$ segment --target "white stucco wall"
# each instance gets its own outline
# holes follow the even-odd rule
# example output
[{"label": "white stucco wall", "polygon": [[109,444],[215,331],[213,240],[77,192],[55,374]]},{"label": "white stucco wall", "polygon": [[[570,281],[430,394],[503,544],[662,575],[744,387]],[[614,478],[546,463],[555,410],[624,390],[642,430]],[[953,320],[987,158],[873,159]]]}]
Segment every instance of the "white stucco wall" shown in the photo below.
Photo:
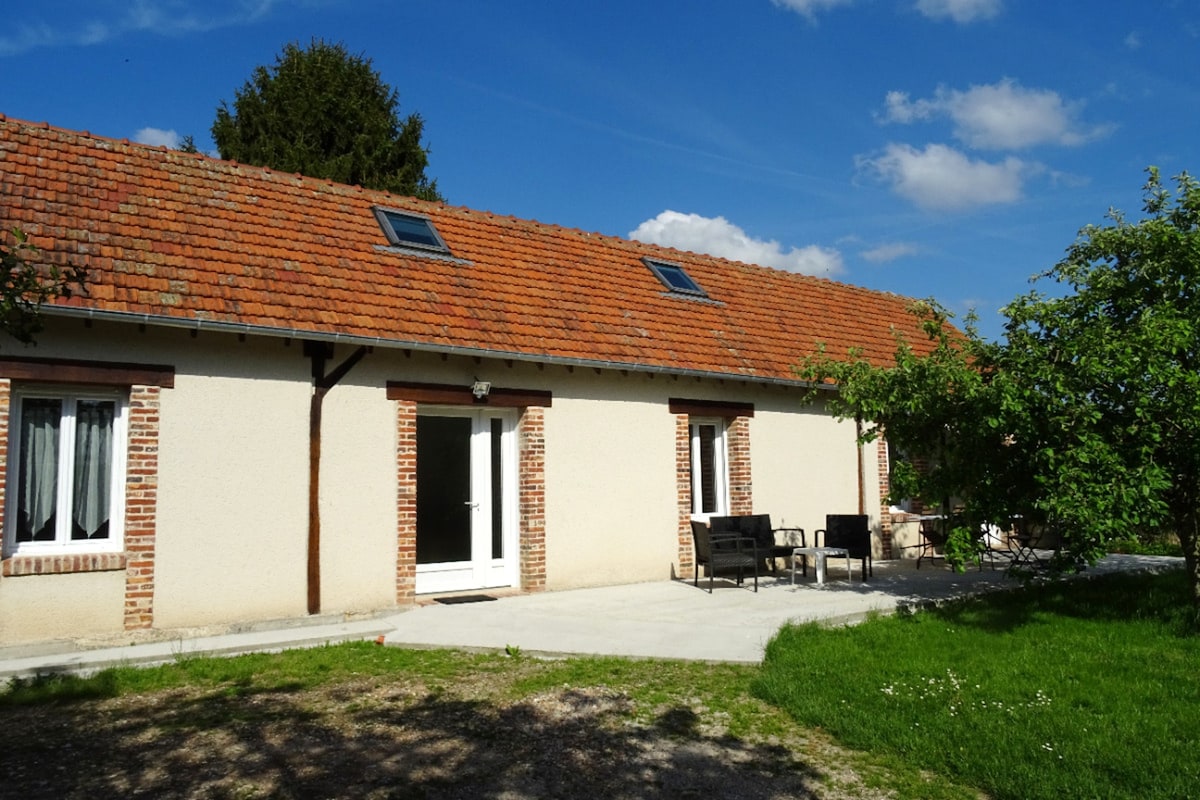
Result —
[{"label": "white stucco wall", "polygon": [[396,404],[386,399],[386,372],[380,369],[380,359],[367,358],[325,397],[323,417],[321,488],[321,599],[323,612],[369,610],[389,607],[396,602],[397,527],[396,440]]},{"label": "white stucco wall", "polygon": [[307,383],[308,364],[296,351],[294,359],[282,360],[277,346],[237,348],[235,363],[224,353],[190,353],[176,360],[175,388],[161,392],[161,409],[155,619],[157,627],[190,626],[305,614],[308,487],[308,413],[311,390]]},{"label": "white stucco wall", "polygon": [[[824,514],[857,511],[859,482],[853,423],[837,423],[818,407],[803,407],[794,392],[733,382],[702,381],[536,365],[376,350],[327,394],[323,414],[321,597],[325,613],[369,611],[393,607],[396,587],[396,404],[385,397],[388,380],[467,385],[477,376],[497,386],[550,391],[554,399],[544,413],[546,589],[669,579],[678,562],[678,507],[674,416],[668,410],[671,396],[755,404],[750,434],[754,511],[810,531],[824,524]],[[176,386],[161,391],[154,627],[185,628],[302,616],[307,613],[308,456],[311,367],[299,344],[207,332],[167,331],[75,321],[53,324],[31,356],[174,365]],[[67,636],[101,636],[122,631],[124,572],[0,579],[0,643]],[[867,511],[878,520],[877,471],[871,446],[863,461]],[[352,351],[343,344],[328,367],[333,368]]]},{"label": "white stucco wall", "polygon": [[11,577],[0,579],[0,646],[22,642],[107,636],[121,633],[123,624],[125,572],[107,572]]},{"label": "white stucco wall", "polygon": [[854,444],[855,432],[853,422],[838,423],[818,406],[803,406],[794,394],[758,404],[751,422],[751,457],[755,513],[770,513],[775,527],[791,526],[803,528],[809,533],[824,526],[826,513],[859,513],[858,460]]},{"label": "white stucco wall", "polygon": [[752,470],[755,512],[771,514],[775,527],[802,527],[812,543],[812,532],[825,527],[825,514],[860,513],[860,484],[862,496],[862,512],[868,515],[874,536],[876,557],[882,554],[879,537],[880,512],[879,463],[875,443],[861,447],[861,465],[855,422],[835,420],[820,403],[804,406],[796,393],[776,392],[763,395],[751,422]]},{"label": "white stucco wall", "polygon": [[677,518],[674,422],[663,396],[649,396],[637,389],[642,378],[624,379],[634,399],[624,400],[603,398],[612,388],[595,387],[599,398],[556,396],[545,417],[546,443],[546,473],[547,589],[668,579],[677,557]]}]

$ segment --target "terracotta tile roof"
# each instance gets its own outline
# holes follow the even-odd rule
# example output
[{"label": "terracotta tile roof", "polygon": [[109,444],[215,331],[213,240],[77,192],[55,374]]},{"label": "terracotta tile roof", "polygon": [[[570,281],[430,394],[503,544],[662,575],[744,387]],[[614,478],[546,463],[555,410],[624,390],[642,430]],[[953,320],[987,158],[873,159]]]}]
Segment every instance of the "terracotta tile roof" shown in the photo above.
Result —
[{"label": "terracotta tile roof", "polygon": [[[209,324],[296,335],[335,336],[379,345],[493,354],[514,358],[672,371],[677,370],[791,381],[793,364],[822,341],[835,356],[857,346],[874,361],[888,361],[894,349],[893,327],[906,331],[912,343],[923,343],[904,298],[817,278],[474,210],[438,204],[0,117],[0,226],[23,228],[47,259],[87,265],[90,291],[64,304],[105,314],[133,315],[150,324]],[[457,261],[419,256],[391,249],[371,210],[374,205],[415,212],[430,217]],[[671,296],[640,259],[645,255],[681,264],[715,302]]]}]

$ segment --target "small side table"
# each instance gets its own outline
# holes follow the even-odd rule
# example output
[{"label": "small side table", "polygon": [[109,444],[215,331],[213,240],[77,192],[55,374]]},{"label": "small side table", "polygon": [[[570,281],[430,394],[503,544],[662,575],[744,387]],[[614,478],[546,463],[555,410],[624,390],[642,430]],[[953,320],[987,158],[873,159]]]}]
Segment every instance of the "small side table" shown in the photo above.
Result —
[{"label": "small side table", "polygon": [[795,584],[797,562],[801,556],[813,557],[816,576],[816,582],[819,586],[824,583],[826,563],[826,559],[830,556],[846,558],[848,579],[852,580],[851,560],[847,549],[835,547],[798,547],[792,551],[791,582]]}]

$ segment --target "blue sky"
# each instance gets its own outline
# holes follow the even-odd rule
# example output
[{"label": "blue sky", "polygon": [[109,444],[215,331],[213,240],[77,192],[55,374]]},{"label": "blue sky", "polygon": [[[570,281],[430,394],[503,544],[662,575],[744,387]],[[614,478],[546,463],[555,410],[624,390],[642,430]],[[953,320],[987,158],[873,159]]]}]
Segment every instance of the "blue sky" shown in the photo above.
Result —
[{"label": "blue sky", "polygon": [[366,57],[400,96],[401,112],[424,116],[431,175],[450,203],[721,255],[917,297],[934,297],[958,314],[975,307],[985,335],[1000,335],[999,307],[1030,288],[1029,277],[1054,265],[1085,223],[1102,223],[1110,206],[1139,217],[1146,166],[1158,165],[1166,176],[1200,169],[1200,8],[1189,0],[1054,2],[1043,0],[618,0],[584,3],[535,0],[43,0],[9,11],[0,30],[0,114],[108,136],[171,145],[191,134],[203,151],[213,150],[209,131],[220,102],[230,102],[256,66],[272,64],[285,43],[324,38]]}]

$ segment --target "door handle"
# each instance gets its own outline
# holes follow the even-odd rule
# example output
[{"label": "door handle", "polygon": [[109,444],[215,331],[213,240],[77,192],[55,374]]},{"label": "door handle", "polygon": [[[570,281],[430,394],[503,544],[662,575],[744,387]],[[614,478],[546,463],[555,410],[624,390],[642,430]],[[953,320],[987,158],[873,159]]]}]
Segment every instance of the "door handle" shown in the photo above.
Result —
[{"label": "door handle", "polygon": [[466,505],[473,509],[479,509],[479,503],[470,501],[464,501],[464,505]]}]

